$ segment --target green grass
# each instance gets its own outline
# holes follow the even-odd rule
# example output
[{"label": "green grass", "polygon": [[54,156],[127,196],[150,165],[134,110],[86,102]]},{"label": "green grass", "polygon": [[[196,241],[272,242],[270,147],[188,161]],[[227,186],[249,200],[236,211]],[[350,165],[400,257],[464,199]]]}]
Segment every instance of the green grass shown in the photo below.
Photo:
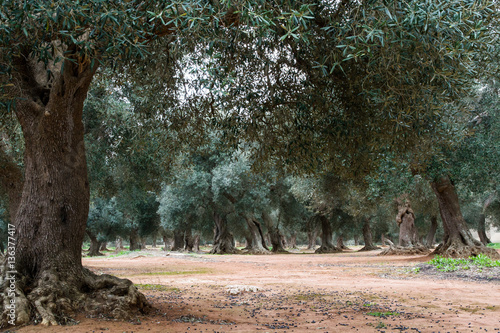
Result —
[{"label": "green grass", "polygon": [[491,248],[498,249],[500,249],[500,243],[489,243],[487,246]]},{"label": "green grass", "polygon": [[366,314],[368,315],[378,317],[398,316],[401,314],[397,312],[387,311],[389,312],[370,312]]},{"label": "green grass", "polygon": [[135,284],[136,287],[141,290],[150,290],[157,291],[176,292],[176,293],[180,292],[180,289],[178,288],[172,287],[168,287],[163,285],[153,284]]},{"label": "green grass", "polygon": [[450,272],[460,270],[467,270],[472,268],[470,267],[475,267],[480,269],[484,268],[493,267],[500,267],[500,261],[491,259],[485,255],[481,254],[474,257],[469,257],[469,259],[461,259],[445,258],[440,256],[436,256],[430,261],[428,263],[434,266],[439,270],[445,272]]}]

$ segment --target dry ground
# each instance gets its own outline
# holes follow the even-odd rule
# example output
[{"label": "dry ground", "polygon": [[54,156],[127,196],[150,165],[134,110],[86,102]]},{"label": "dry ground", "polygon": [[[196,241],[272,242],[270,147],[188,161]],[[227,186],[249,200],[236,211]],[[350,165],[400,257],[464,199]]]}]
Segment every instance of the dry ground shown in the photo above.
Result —
[{"label": "dry ground", "polygon": [[[302,332],[500,332],[500,279],[494,276],[492,280],[470,281],[462,279],[449,279],[415,272],[415,266],[429,260],[429,257],[379,257],[379,251],[358,253],[353,251],[337,254],[318,255],[305,252],[280,255],[222,255],[167,253],[157,250],[148,250],[115,257],[84,258],[84,265],[97,272],[107,273],[131,279],[148,297],[155,309],[153,313],[128,322],[78,317],[79,325],[45,328],[38,325],[21,328],[16,332],[119,332]],[[244,289],[251,289],[246,292],[238,293]]]}]

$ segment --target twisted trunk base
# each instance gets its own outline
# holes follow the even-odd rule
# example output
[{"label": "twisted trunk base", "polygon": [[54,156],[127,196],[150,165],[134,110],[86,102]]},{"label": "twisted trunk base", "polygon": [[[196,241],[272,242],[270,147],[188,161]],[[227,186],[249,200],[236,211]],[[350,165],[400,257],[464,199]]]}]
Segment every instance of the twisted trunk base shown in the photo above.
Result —
[{"label": "twisted trunk base", "polygon": [[[127,320],[140,313],[145,315],[151,308],[144,295],[140,293],[130,280],[118,278],[107,274],[97,275],[83,267],[77,270],[71,270],[51,269],[42,271],[38,278],[28,283],[17,276],[12,276],[3,265],[1,286],[2,290],[2,304],[1,327],[27,324],[31,322],[46,325],[64,325],[72,322],[72,317],[77,313],[84,313],[90,317],[109,318]],[[11,281],[15,278],[15,311],[11,312],[12,296]]]},{"label": "twisted trunk base", "polygon": [[486,247],[479,241],[473,238],[465,221],[462,216],[458,196],[453,184],[448,176],[442,176],[433,182],[431,185],[438,200],[441,217],[443,224],[445,237],[444,235],[443,243],[438,246],[433,253],[447,257],[456,257],[467,258],[471,256],[475,256],[482,253],[493,259],[500,259],[500,254],[494,249]]},{"label": "twisted trunk base", "polygon": [[379,254],[380,256],[387,255],[425,255],[430,254],[431,250],[425,246],[421,245],[414,246],[408,247],[398,246],[394,246],[392,243],[389,248],[386,249]]}]

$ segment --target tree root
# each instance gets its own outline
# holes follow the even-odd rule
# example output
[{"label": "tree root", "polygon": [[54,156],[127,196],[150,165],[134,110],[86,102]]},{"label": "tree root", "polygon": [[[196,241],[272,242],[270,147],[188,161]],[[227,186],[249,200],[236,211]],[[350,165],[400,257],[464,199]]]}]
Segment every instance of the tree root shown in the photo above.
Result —
[{"label": "tree root", "polygon": [[407,247],[395,246],[391,245],[391,246],[383,251],[379,254],[377,254],[381,256],[386,255],[426,255],[430,253],[431,251],[430,249],[422,245]]},{"label": "tree root", "polygon": [[367,246],[365,245],[364,247],[358,250],[358,252],[371,251],[378,250],[382,248],[375,246]]},{"label": "tree root", "polygon": [[244,253],[243,254],[261,255],[266,255],[271,254],[271,251],[267,250],[264,248],[252,248],[242,252]]},{"label": "tree root", "polygon": [[[143,294],[138,291],[131,281],[104,274],[99,276],[85,268],[79,268],[79,274],[71,274],[66,271],[62,273],[55,270],[48,270],[41,272],[38,279],[28,285],[24,284],[22,280],[16,281],[15,316],[15,325],[27,324],[31,321],[47,326],[54,325],[66,324],[76,312],[82,312],[91,317],[104,317],[123,320],[131,318],[140,313],[147,313],[151,308]],[[5,327],[13,324],[8,306],[12,299],[8,294],[8,283],[4,283],[7,273],[2,273],[2,318],[1,327]],[[26,295],[19,286],[23,285],[25,290],[29,290]]]},{"label": "tree root", "polygon": [[491,258],[496,260],[500,259],[500,255],[495,249],[487,247],[481,244],[467,245],[454,241],[456,242],[443,243],[439,244],[437,248],[431,253],[435,255],[439,255],[444,257],[457,258],[465,258],[474,257],[480,254],[483,254]]},{"label": "tree root", "polygon": [[326,246],[322,245],[317,249],[315,251],[316,254],[333,253],[338,253],[343,252],[343,251],[335,246]]}]

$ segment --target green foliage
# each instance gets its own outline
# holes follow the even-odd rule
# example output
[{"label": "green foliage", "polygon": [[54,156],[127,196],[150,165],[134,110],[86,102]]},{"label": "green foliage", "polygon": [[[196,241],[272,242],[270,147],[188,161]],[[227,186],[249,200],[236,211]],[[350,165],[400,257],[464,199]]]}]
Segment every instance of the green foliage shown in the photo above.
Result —
[{"label": "green foliage", "polygon": [[469,259],[461,259],[445,258],[440,256],[436,256],[430,261],[428,263],[434,266],[439,270],[445,272],[450,272],[460,270],[467,270],[472,267],[476,267],[480,269],[490,267],[500,267],[500,260],[493,260],[483,254],[479,254],[478,256],[473,257],[469,257]]},{"label": "green foliage", "polygon": [[366,314],[368,315],[378,317],[385,317],[394,316],[398,316],[401,314],[397,312],[388,311],[386,312],[370,312]]},{"label": "green foliage", "polygon": [[496,249],[500,249],[500,243],[491,243],[486,246]]}]

